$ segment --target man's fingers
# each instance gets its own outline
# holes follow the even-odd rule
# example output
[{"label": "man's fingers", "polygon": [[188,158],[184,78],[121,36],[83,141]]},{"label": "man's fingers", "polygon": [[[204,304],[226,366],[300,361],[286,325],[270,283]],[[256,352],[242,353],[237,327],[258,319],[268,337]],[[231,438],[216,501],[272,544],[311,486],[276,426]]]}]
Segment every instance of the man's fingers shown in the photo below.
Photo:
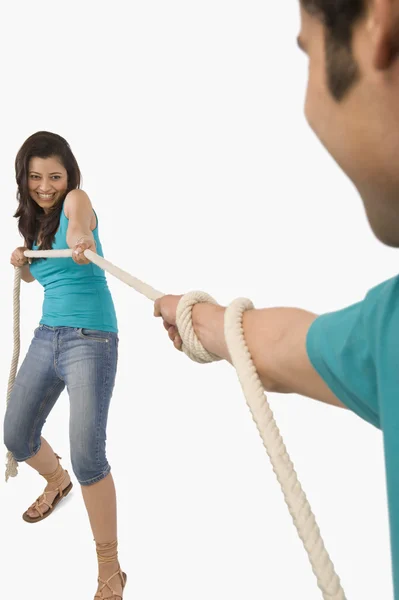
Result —
[{"label": "man's fingers", "polygon": [[154,308],[153,313],[155,317],[162,317],[164,329],[168,332],[168,337],[173,343],[176,349],[181,350],[182,348],[182,341],[177,327],[175,323],[176,319],[175,315],[176,309],[175,305],[177,297],[170,296],[169,298],[161,297],[163,298],[158,298],[154,303]]},{"label": "man's fingers", "polygon": [[174,344],[175,348],[181,351],[182,347],[182,341],[179,335],[176,335],[174,339]]},{"label": "man's fingers", "polygon": [[172,340],[174,340],[174,339],[177,335],[178,334],[177,329],[175,326],[169,326],[168,331],[169,338]]},{"label": "man's fingers", "polygon": [[161,302],[161,298],[159,298],[155,301],[154,306],[154,316],[156,317],[160,317],[162,313],[161,312],[161,306],[160,308]]}]

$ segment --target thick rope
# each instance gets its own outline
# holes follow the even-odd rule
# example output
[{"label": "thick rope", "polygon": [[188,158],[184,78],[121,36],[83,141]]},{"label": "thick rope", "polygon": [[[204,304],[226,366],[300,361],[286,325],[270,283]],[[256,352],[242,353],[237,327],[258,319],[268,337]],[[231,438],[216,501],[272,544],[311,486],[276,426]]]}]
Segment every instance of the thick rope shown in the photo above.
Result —
[{"label": "thick rope", "polygon": [[[21,269],[17,267],[14,273],[13,306],[13,352],[8,384],[6,405],[8,406],[17,371],[20,351],[20,296],[21,274]],[[15,477],[18,473],[18,464],[10,451],[7,454],[6,477],[6,483],[10,477]]]},{"label": "thick rope", "polygon": [[[226,343],[248,405],[282,490],[287,505],[295,526],[306,550],[324,600],[346,600],[339,578],[335,572],[333,564],[325,548],[320,532],[308,501],[300,483],[283,441],[245,341],[242,321],[244,312],[254,308],[250,300],[244,299],[237,299],[228,306],[225,312],[224,329]],[[213,298],[202,292],[190,292],[182,297],[178,305],[176,316],[178,330],[183,342],[182,350],[191,360],[201,363],[213,362],[220,359],[209,353],[202,345],[195,334],[192,322],[192,307],[199,302],[217,303]],[[84,254],[91,261],[153,301],[165,295],[132,276],[90,250],[86,250]],[[12,367],[10,375],[9,394],[12,387],[19,356],[19,297],[20,275],[16,273],[14,287],[14,349]],[[71,256],[72,250],[61,251],[25,251],[25,257],[62,257]],[[16,472],[12,473],[10,468],[10,476],[15,476]]]}]

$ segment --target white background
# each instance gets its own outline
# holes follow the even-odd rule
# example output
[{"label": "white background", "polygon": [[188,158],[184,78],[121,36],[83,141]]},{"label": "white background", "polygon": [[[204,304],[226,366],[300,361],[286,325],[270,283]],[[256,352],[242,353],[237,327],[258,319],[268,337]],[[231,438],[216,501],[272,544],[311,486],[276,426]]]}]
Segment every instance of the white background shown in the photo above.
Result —
[{"label": "white background", "polygon": [[[397,273],[397,253],[375,241],[356,192],[312,134],[302,114],[308,64],[294,43],[299,27],[298,9],[278,2],[221,0],[145,0],[133,2],[31,3],[8,3],[2,22],[1,200],[2,354],[0,381],[5,396],[12,351],[12,273],[8,256],[20,242],[12,215],[16,207],[13,160],[22,142],[37,130],[50,130],[67,137],[83,171],[84,185],[99,216],[101,238],[106,258],[165,293],[182,293],[194,289],[206,290],[224,305],[238,296],[250,297],[256,306],[299,306],[319,313],[337,309],[363,298],[369,288]],[[172,348],[149,300],[108,276],[118,313],[121,338],[119,372],[109,420],[108,453],[118,491],[120,560],[129,577],[125,599],[253,600],[322,597],[232,368],[228,364],[196,365]],[[388,523],[381,433],[349,412],[296,396],[269,395],[272,409],[349,600],[372,600],[392,597]],[[92,599],[97,586],[94,544],[76,480],[74,491],[51,518],[37,525],[24,524],[21,515],[41,492],[45,482],[23,464],[18,477],[0,485],[1,595],[5,598]],[[68,400],[64,393],[43,431],[69,471]],[[22,359],[41,314],[42,290],[37,283],[22,288]]]}]

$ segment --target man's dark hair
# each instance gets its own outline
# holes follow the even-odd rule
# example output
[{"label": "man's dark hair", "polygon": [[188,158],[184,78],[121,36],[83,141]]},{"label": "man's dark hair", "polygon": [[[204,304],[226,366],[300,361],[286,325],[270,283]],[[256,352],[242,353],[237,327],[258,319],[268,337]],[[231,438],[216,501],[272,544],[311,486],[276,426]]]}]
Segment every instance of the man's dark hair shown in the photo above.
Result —
[{"label": "man's dark hair", "polygon": [[366,0],[302,0],[303,8],[311,15],[320,19],[325,29],[326,67],[328,84],[330,91],[336,100],[341,100],[346,94],[359,77],[359,69],[352,53],[352,37],[354,25],[364,16],[366,9]]}]

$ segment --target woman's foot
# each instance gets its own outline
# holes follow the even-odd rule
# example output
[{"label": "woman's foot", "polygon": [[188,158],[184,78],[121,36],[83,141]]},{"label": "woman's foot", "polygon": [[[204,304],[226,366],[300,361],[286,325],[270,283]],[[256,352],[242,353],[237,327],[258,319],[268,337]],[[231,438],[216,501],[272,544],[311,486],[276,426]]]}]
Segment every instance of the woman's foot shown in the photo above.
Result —
[{"label": "woman's foot", "polygon": [[99,567],[98,588],[95,599],[104,600],[108,599],[117,600],[123,600],[123,591],[126,584],[127,576],[121,571],[118,559],[118,553],[117,549],[118,545],[117,539],[116,541],[104,543],[96,543],[96,547]]},{"label": "woman's foot", "polygon": [[72,484],[68,472],[62,468],[59,461],[60,457],[56,455],[58,462],[57,468],[51,473],[42,475],[48,483],[43,494],[34,502],[24,514],[23,519],[30,523],[35,523],[45,518],[50,514],[61,499],[69,493],[72,488]]},{"label": "woman's foot", "polygon": [[34,519],[41,517],[39,509],[43,515],[50,510],[50,506],[53,506],[53,502],[59,494],[59,487],[60,487],[63,492],[71,483],[70,477],[67,471],[64,471],[64,476],[60,486],[56,486],[54,483],[49,483],[46,487],[44,492],[31,506],[26,513],[29,517]]},{"label": "woman's foot", "polygon": [[126,580],[125,574],[121,571],[120,566],[118,561],[98,565],[99,567],[99,582],[97,592],[95,596],[96,600],[102,599],[123,600],[123,591]]}]

